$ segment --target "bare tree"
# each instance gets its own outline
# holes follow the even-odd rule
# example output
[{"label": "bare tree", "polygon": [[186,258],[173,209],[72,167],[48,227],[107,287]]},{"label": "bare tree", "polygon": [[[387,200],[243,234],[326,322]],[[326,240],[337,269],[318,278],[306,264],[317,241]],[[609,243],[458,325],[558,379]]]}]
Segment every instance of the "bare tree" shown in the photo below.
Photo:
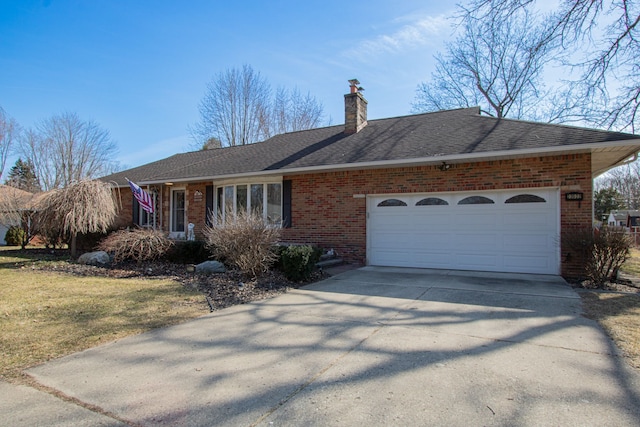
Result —
[{"label": "bare tree", "polygon": [[42,188],[46,190],[65,187],[75,182],[108,174],[116,168],[113,158],[117,151],[117,146],[110,136],[108,131],[92,121],[82,120],[76,113],[65,113],[60,115],[56,115],[39,123],[36,127],[25,132],[21,139],[21,151],[23,155],[33,166]]},{"label": "bare tree", "polygon": [[255,72],[251,66],[244,65],[241,70],[236,68],[228,69],[224,72],[220,73],[208,84],[206,93],[199,105],[200,120],[191,131],[194,137],[202,141],[206,141],[213,137],[219,139],[224,146],[232,146],[249,144],[259,141],[264,135],[265,126],[264,119],[267,115],[268,104],[271,93],[269,85],[259,72]]},{"label": "bare tree", "polygon": [[621,196],[623,204],[626,209],[640,209],[640,164],[635,162],[612,169],[606,173],[597,178],[595,182],[595,186],[597,190],[608,188],[616,190]]},{"label": "bare tree", "polygon": [[318,125],[323,115],[323,105],[308,93],[305,97],[296,89],[290,91],[278,89],[272,99],[272,89],[266,79],[248,65],[244,65],[242,69],[232,68],[216,75],[208,85],[205,95],[199,105],[200,120],[190,130],[195,142],[194,148],[198,149],[207,146],[208,141],[217,140],[224,146],[234,146],[254,143],[278,133],[312,128]]},{"label": "bare tree", "polygon": [[[524,9],[519,9],[506,16],[490,10],[486,16],[471,12],[464,13],[461,25],[463,33],[447,46],[446,54],[436,56],[436,69],[430,81],[419,85],[413,107],[413,112],[422,112],[479,105],[484,113],[500,118],[504,117],[551,120],[560,115],[544,105],[546,94],[542,78],[544,66],[553,59],[552,54],[558,41],[549,35],[548,29],[540,24],[531,13]],[[543,108],[549,110],[542,113]]]},{"label": "bare tree", "polygon": [[[581,99],[578,104],[581,108],[580,112],[585,120],[599,126],[635,132],[639,122],[638,114],[640,107],[640,68],[637,63],[640,52],[640,40],[637,35],[640,24],[640,0],[562,0],[557,9],[548,20],[551,24],[551,36],[560,38],[565,49],[573,54],[571,65],[582,72],[572,85]],[[468,11],[477,16],[489,16],[497,14],[506,16],[538,6],[539,0],[471,0]]]},{"label": "bare tree", "polygon": [[4,109],[0,106],[0,178],[2,177],[6,163],[7,158],[11,149],[14,139],[19,131],[19,126],[15,120],[7,115]]},{"label": "bare tree", "polygon": [[96,180],[77,180],[64,188],[54,190],[41,200],[38,207],[40,227],[44,230],[49,229],[55,229],[70,234],[71,238],[70,248],[72,257],[76,257],[76,238],[79,233],[87,233],[106,232],[113,222],[117,213],[117,205],[114,194],[109,184]]},{"label": "bare tree", "polygon": [[324,109],[321,103],[313,96],[309,93],[302,95],[297,87],[290,91],[284,88],[278,88],[271,106],[269,116],[268,136],[272,136],[276,134],[309,129],[320,126],[324,113]]}]

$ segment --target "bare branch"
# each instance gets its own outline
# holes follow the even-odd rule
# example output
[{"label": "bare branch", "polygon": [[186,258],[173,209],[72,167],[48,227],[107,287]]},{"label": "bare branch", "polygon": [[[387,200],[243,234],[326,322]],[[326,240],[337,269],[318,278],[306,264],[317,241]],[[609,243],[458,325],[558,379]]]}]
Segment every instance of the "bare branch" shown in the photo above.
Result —
[{"label": "bare branch", "polygon": [[430,83],[420,85],[413,106],[414,112],[479,105],[484,112],[495,117],[530,118],[533,114],[539,114],[540,106],[544,97],[542,77],[544,66],[553,59],[552,53],[558,41],[550,36],[547,28],[538,24],[528,11],[516,9],[508,14],[479,11],[467,13],[463,20],[463,33],[447,46],[447,54],[436,56],[437,66]]},{"label": "bare branch", "polygon": [[113,158],[117,151],[117,146],[111,139],[108,131],[100,127],[97,123],[80,119],[76,113],[63,113],[40,122],[35,129],[30,129],[23,134],[20,143],[22,155],[33,165],[42,189],[47,190],[66,187],[72,183],[105,175],[111,170],[114,163]]},{"label": "bare branch", "polygon": [[[562,0],[557,10],[547,19],[551,23],[549,36],[559,38],[566,52],[573,54],[573,60],[570,64],[582,74],[571,84],[575,87],[581,85],[580,93],[585,121],[594,125],[621,130],[635,131],[638,125],[638,94],[640,90],[640,74],[638,70],[638,58],[640,54],[640,43],[637,32],[640,27],[640,0]],[[462,15],[474,14],[485,18],[493,14],[505,16],[524,10],[529,10],[541,2],[534,0],[471,0]]]},{"label": "bare branch", "polygon": [[14,141],[20,131],[19,126],[15,120],[7,115],[5,111],[0,106],[0,178],[2,178],[7,158],[11,150]]},{"label": "bare branch", "polygon": [[291,91],[281,88],[277,89],[273,98],[271,87],[266,80],[250,66],[246,65],[241,70],[233,68],[215,76],[209,84],[199,107],[200,119],[190,130],[197,146],[201,147],[213,138],[220,141],[222,146],[232,146],[254,143],[279,133],[312,128],[318,126],[323,116],[323,105],[309,94],[303,96],[296,88]]}]

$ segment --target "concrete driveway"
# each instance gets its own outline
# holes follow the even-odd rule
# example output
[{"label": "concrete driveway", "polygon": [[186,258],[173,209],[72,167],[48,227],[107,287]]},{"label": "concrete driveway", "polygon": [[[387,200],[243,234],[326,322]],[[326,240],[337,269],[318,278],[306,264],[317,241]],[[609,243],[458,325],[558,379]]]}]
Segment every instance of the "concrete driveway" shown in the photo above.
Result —
[{"label": "concrete driveway", "polygon": [[[364,267],[351,271],[273,299],[226,309],[177,326],[146,333],[66,357],[29,370],[29,374],[49,390],[75,399],[75,403],[57,401],[62,409],[52,410],[47,425],[106,425],[263,426],[293,425],[316,426],[393,425],[502,426],[551,425],[574,426],[640,426],[640,378],[616,353],[615,348],[595,323],[581,316],[580,298],[558,277]],[[22,399],[17,391],[0,406],[3,413],[11,406],[7,425],[31,425],[28,414],[38,412],[38,397]]]}]

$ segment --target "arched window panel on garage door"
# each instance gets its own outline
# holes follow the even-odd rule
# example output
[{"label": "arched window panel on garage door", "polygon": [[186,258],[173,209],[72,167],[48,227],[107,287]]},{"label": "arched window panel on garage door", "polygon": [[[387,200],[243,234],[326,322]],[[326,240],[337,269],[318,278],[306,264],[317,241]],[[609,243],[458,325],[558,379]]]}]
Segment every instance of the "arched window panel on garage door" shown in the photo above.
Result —
[{"label": "arched window panel on garage door", "polygon": [[529,194],[522,194],[511,197],[505,201],[505,204],[528,203],[546,203],[546,200],[543,198],[535,195]]},{"label": "arched window panel on garage door", "polygon": [[482,196],[470,196],[463,199],[458,202],[458,205],[468,205],[489,204],[495,204],[495,203],[492,199]]},{"label": "arched window panel on garage door", "polygon": [[450,204],[446,201],[440,198],[436,197],[429,197],[421,200],[416,203],[416,206],[437,206],[448,205]]},{"label": "arched window panel on garage door", "polygon": [[397,199],[387,199],[377,204],[378,207],[394,207],[407,206],[407,203],[401,200]]}]

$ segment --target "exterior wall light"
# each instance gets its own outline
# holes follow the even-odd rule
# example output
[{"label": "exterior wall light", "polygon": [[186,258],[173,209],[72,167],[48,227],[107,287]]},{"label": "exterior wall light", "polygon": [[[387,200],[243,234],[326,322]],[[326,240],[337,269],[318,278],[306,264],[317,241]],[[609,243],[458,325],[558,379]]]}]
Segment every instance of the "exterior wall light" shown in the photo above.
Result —
[{"label": "exterior wall light", "polygon": [[448,171],[450,169],[451,165],[443,161],[439,168],[442,171]]}]

